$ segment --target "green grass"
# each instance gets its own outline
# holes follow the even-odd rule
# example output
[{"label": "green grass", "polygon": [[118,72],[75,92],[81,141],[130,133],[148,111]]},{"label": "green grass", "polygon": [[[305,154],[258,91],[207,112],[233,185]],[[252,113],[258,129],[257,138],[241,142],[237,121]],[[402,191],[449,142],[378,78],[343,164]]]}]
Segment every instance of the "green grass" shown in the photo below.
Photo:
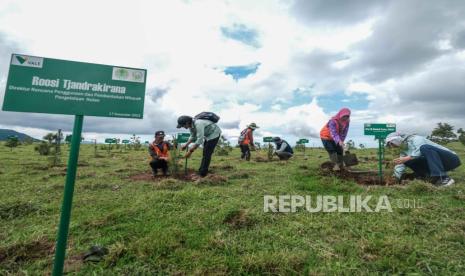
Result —
[{"label": "green grass", "polygon": [[[286,162],[254,162],[256,155],[266,158],[266,152],[252,152],[252,162],[238,161],[239,152],[236,148],[229,156],[214,156],[212,163],[214,174],[226,177],[227,182],[217,183],[208,181],[200,184],[178,180],[165,180],[159,184],[149,181],[131,181],[128,176],[149,171],[147,151],[113,151],[111,156],[99,149],[102,158],[93,158],[93,146],[83,145],[81,152],[74,197],[66,266],[68,271],[78,275],[101,274],[107,275],[176,274],[308,274],[316,275],[335,274],[462,274],[465,268],[465,165],[451,174],[458,183],[453,187],[440,189],[416,180],[406,186],[361,186],[353,182],[318,175],[319,164],[327,159],[326,153],[318,149],[307,150],[308,159],[304,160],[302,152],[298,152],[293,160]],[[66,166],[49,168],[47,158],[37,155],[32,146],[20,146],[12,151],[0,144],[0,274],[39,274],[50,273],[53,261],[53,250],[59,218]],[[388,195],[395,210],[391,213],[310,213],[303,211],[288,214],[263,212],[263,195]],[[80,257],[91,245],[103,245],[111,252],[100,263],[82,263]],[[419,200],[423,208],[414,209],[398,208],[394,204],[397,199]],[[188,163],[190,168],[197,169],[200,159],[199,150]],[[359,158],[375,156],[375,150],[357,150]],[[463,146],[456,144],[452,146],[465,161],[465,152]],[[362,163],[360,167],[376,169],[376,161]],[[62,160],[67,160],[68,150],[65,145]]]}]

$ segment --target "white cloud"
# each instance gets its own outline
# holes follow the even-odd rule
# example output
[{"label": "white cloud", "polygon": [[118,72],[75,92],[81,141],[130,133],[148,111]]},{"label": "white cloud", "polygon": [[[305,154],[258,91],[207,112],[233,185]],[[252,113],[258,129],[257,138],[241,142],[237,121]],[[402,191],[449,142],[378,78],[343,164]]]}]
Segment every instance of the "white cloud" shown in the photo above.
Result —
[{"label": "white cloud", "polygon": [[[462,72],[465,55],[461,47],[464,36],[460,29],[463,22],[452,28],[450,22],[461,21],[460,12],[452,12],[446,18],[447,10],[460,11],[460,4],[447,1],[438,9],[422,4],[418,10],[408,8],[416,3],[374,1],[365,9],[356,8],[366,5],[367,1],[357,1],[351,8],[331,7],[330,2],[314,1],[310,4],[304,1],[219,1],[215,0],[193,1],[112,0],[96,1],[3,1],[0,10],[0,52],[2,56],[19,50],[27,54],[81,61],[148,68],[146,106],[143,120],[128,120],[97,118],[86,119],[84,127],[96,137],[98,131],[123,135],[135,132],[148,135],[160,128],[173,132],[176,124],[176,116],[210,110],[218,113],[225,125],[233,127],[239,124],[240,128],[253,121],[262,126],[256,135],[305,136],[315,135],[331,114],[326,114],[315,98],[311,103],[295,100],[296,95],[321,96],[343,92],[349,96],[355,93],[366,93],[370,103],[368,109],[354,111],[352,120],[354,127],[350,134],[358,139],[363,139],[359,124],[368,121],[392,121],[402,125],[415,118],[418,130],[424,132],[435,122],[428,115],[428,110],[436,120],[449,120],[453,114],[441,117],[436,102],[423,100],[419,106],[406,96],[414,94],[418,87],[436,87],[432,94],[441,92],[441,88],[433,85],[442,72]],[[72,117],[1,112],[0,124],[21,127],[39,127],[45,129],[53,129],[70,125]],[[256,32],[259,47],[253,47],[222,35],[220,28],[240,23]],[[238,81],[218,70],[227,66],[253,64],[261,63],[256,73]],[[465,88],[457,79],[451,79],[442,89],[457,88]],[[240,129],[230,128],[224,131],[227,136],[237,136]],[[6,71],[8,59],[0,58],[0,73]],[[430,44],[421,56],[414,46]],[[433,33],[423,25],[434,27],[439,33]],[[459,92],[454,92],[444,97],[455,98]],[[0,88],[5,84],[3,74],[0,78]],[[441,107],[454,106],[446,101]],[[454,123],[461,124],[461,120],[453,119]],[[402,57],[414,57],[408,61]],[[430,17],[434,22],[426,21]]]}]

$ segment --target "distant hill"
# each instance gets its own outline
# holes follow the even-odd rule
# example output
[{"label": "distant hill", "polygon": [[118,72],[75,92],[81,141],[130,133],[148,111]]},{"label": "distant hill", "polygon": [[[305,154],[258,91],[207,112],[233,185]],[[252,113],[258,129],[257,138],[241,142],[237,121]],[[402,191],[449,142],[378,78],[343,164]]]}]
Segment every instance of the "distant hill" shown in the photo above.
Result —
[{"label": "distant hill", "polygon": [[8,137],[12,135],[16,135],[20,141],[23,141],[28,138],[32,139],[35,141],[40,141],[26,134],[18,132],[13,130],[7,129],[0,129],[0,141],[6,141]]}]

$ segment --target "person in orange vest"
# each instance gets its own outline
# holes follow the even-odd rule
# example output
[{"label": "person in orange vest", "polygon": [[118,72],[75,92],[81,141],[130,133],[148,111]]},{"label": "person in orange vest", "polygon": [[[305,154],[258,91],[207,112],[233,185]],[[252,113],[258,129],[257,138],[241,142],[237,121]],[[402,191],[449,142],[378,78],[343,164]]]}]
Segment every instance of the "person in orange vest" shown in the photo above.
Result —
[{"label": "person in orange vest", "polygon": [[342,108],[337,114],[330,119],[320,131],[320,137],[322,141],[324,147],[328,153],[331,161],[334,165],[334,170],[339,170],[343,169],[343,162],[344,142],[347,135],[350,123],[350,119],[351,111],[347,108]]},{"label": "person in orange vest", "polygon": [[168,175],[168,163],[170,156],[169,150],[171,149],[171,145],[168,142],[164,141],[165,134],[164,131],[157,131],[155,134],[155,139],[149,146],[149,153],[152,159],[150,163],[151,169],[152,167],[153,176],[156,176],[158,172],[158,168],[162,170],[163,175]]},{"label": "person in orange vest", "polygon": [[247,126],[247,128],[242,131],[239,137],[238,142],[240,146],[241,150],[241,159],[244,159],[250,162],[251,150],[255,150],[255,147],[253,137],[253,131],[259,128],[255,123],[251,123],[251,124]]}]

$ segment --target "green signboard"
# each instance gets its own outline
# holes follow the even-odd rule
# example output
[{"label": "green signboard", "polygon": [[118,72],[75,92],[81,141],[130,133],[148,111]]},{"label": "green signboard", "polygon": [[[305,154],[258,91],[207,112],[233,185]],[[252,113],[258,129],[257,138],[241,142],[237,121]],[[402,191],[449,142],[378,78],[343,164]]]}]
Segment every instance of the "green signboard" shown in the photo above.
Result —
[{"label": "green signboard", "polygon": [[263,137],[263,142],[273,142],[273,137]]},{"label": "green signboard", "polygon": [[12,54],[3,105],[3,111],[12,111],[42,113],[84,115],[109,117],[142,118],[143,116],[146,75],[146,70],[114,66],[62,60],[47,58]]},{"label": "green signboard", "polygon": [[186,143],[188,140],[190,136],[190,133],[179,133],[178,135],[177,133],[177,137],[176,139],[178,143]]},{"label": "green signboard", "polygon": [[367,135],[371,135],[375,136],[375,138],[379,139],[383,139],[387,137],[388,134],[396,131],[396,125],[394,124],[374,124],[368,123],[364,125],[364,134]]},{"label": "green signboard", "polygon": [[122,140],[122,143],[124,144],[128,144],[131,142],[128,140]]},{"label": "green signboard", "polygon": [[114,143],[112,144],[116,143],[116,139],[114,138],[106,138],[105,141],[105,143],[111,144]]},{"label": "green signboard", "polygon": [[[65,140],[65,142],[70,143],[71,143],[72,139],[72,135],[66,135]],[[81,136],[81,141],[84,140],[83,136],[82,138]]]},{"label": "green signboard", "polygon": [[302,139],[301,139],[297,142],[300,144],[310,143],[309,142],[309,140],[304,138]]},{"label": "green signboard", "polygon": [[[13,54],[11,57],[2,110],[8,111],[75,115],[73,130],[71,139],[71,146],[69,155],[63,201],[57,238],[52,276],[62,275],[63,271],[69,228],[79,152],[84,115],[141,119],[143,115],[146,80],[146,70],[125,67],[70,61],[41,57]],[[116,139],[112,139],[111,143],[116,143]]]}]

